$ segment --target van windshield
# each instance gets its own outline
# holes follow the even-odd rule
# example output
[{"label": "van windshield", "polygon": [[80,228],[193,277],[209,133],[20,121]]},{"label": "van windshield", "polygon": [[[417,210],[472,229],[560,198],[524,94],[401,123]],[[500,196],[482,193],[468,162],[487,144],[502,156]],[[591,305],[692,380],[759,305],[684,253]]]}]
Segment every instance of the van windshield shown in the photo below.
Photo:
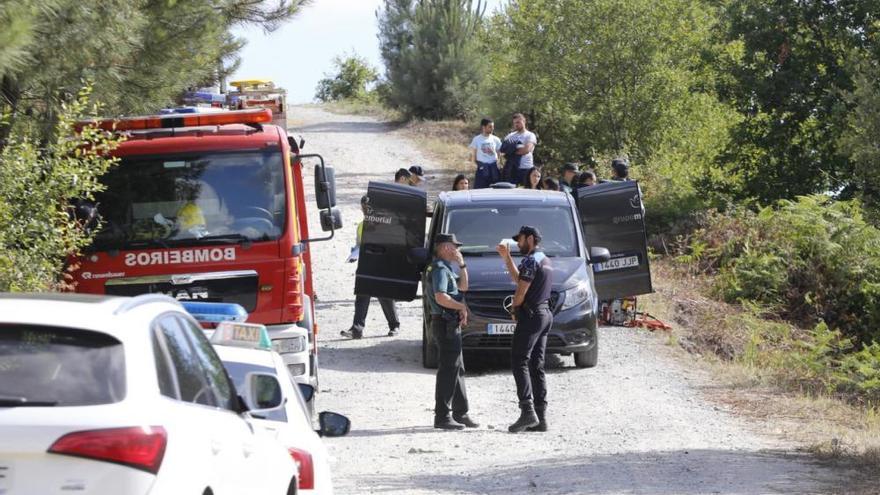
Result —
[{"label": "van windshield", "polygon": [[95,196],[102,225],[92,249],[101,250],[225,243],[230,242],[275,240],[282,234],[286,210],[283,163],[281,153],[252,151],[178,155],[125,157],[101,179],[107,190]]},{"label": "van windshield", "polygon": [[487,208],[466,208],[450,210],[447,215],[444,232],[454,233],[459,241],[463,243],[461,250],[464,255],[476,255],[495,254],[496,245],[504,239],[513,242],[511,238],[524,225],[536,226],[541,232],[543,239],[539,250],[550,256],[574,257],[578,255],[577,237],[573,218],[569,208],[560,206],[500,206]]}]

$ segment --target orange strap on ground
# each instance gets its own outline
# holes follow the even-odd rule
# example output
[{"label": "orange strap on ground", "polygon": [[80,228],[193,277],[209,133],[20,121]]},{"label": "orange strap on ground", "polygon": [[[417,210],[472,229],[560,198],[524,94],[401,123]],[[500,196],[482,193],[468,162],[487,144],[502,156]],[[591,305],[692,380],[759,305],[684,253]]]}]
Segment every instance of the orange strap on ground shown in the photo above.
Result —
[{"label": "orange strap on ground", "polygon": [[660,330],[668,331],[673,329],[671,326],[651,315],[646,313],[640,313],[641,316],[635,318],[624,325],[628,327],[637,327],[647,329],[651,331]]}]

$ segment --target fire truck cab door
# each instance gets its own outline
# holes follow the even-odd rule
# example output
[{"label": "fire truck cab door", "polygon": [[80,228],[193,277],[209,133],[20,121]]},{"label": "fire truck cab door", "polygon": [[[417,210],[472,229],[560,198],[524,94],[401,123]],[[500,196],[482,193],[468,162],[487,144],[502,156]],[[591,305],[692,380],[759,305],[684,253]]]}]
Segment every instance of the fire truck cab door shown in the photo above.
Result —
[{"label": "fire truck cab door", "polygon": [[355,294],[409,301],[416,297],[421,271],[426,263],[425,236],[427,196],[425,191],[409,186],[376,182],[370,182],[368,186],[368,203],[364,206],[365,212],[356,273]]},{"label": "fire truck cab door", "polygon": [[599,300],[608,300],[653,292],[648,257],[643,205],[639,186],[636,181],[613,181],[576,189],[576,198],[587,247],[603,247],[609,250],[611,257],[609,261],[593,264],[595,286]]}]

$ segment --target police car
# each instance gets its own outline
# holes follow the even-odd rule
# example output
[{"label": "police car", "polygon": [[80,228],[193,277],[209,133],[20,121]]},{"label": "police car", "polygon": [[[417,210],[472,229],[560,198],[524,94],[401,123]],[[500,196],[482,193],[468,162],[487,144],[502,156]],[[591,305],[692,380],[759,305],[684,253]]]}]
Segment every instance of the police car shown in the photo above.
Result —
[{"label": "police car", "polygon": [[197,322],[175,300],[158,294],[126,298],[72,294],[0,294],[0,494],[78,493],[83,494],[289,494],[297,492],[297,467],[288,452],[263,431],[251,429],[248,418],[270,414],[282,405],[262,398],[258,389],[249,389],[241,396]]},{"label": "police car", "polygon": [[[299,467],[299,493],[328,495],[333,493],[332,481],[328,453],[319,435],[331,437],[345,435],[350,430],[350,421],[344,416],[330,412],[322,412],[319,416],[320,429],[316,432],[312,426],[311,416],[306,401],[315,393],[311,385],[297,383],[289,373],[282,357],[272,350],[272,344],[265,326],[234,321],[218,322],[217,328],[211,332],[210,339],[237,388],[256,393],[259,406],[262,401],[272,404],[281,403],[283,407],[252,415],[252,423],[270,433],[281,445],[285,446]],[[221,318],[218,313],[223,312],[230,316],[240,314],[245,310],[229,309],[230,304],[202,303],[184,303],[185,307],[200,321],[216,320]],[[206,310],[213,311],[213,316],[199,313]]]}]

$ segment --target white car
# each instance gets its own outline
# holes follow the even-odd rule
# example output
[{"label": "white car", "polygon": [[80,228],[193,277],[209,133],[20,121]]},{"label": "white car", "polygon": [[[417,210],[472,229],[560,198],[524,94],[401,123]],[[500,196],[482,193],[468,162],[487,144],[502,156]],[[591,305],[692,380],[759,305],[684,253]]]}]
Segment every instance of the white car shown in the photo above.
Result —
[{"label": "white car", "polygon": [[256,395],[241,398],[199,325],[174,299],[157,295],[122,298],[73,294],[0,294],[0,495],[61,493],[94,494],[296,494],[298,469],[285,448],[248,423],[249,414],[267,414],[255,409],[248,413],[242,403],[257,404]]},{"label": "white car", "polygon": [[[261,415],[255,423],[273,434],[278,441],[289,450],[299,467],[300,494],[331,495],[333,491],[328,452],[318,433],[324,436],[340,436],[349,432],[350,422],[346,417],[325,411],[319,415],[320,431],[314,431],[305,400],[300,391],[304,387],[310,394],[314,392],[310,385],[297,383],[289,373],[282,357],[265,344],[269,339],[267,334],[261,337],[246,330],[252,328],[265,332],[263,325],[233,324],[226,326],[222,325],[212,335],[211,341],[236,386],[244,390],[261,389],[257,396],[274,403],[278,400],[272,394],[280,394],[284,407]],[[270,384],[258,384],[260,380],[271,377],[277,380],[277,390],[273,390]],[[261,349],[260,340],[264,343]]]}]

